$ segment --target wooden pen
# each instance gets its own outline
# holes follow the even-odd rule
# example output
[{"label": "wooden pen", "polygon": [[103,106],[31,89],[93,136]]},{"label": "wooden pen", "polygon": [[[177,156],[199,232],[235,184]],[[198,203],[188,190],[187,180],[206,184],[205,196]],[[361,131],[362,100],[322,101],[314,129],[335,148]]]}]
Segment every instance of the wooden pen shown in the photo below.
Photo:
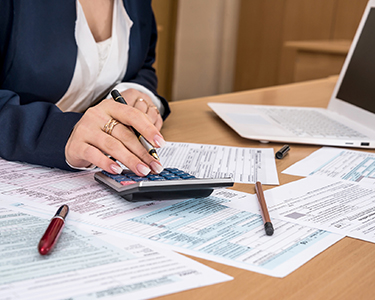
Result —
[{"label": "wooden pen", "polygon": [[273,235],[274,231],[273,225],[272,225],[269,214],[265,199],[261,182],[257,181],[255,184],[255,189],[257,196],[259,202],[261,207],[263,217],[264,225],[265,230],[266,234],[270,236]]}]

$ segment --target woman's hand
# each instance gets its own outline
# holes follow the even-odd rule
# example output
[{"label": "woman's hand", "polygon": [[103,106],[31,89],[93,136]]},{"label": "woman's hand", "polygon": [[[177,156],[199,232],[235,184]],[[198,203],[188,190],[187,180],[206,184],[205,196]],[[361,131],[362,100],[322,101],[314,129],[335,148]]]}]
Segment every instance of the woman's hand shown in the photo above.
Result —
[{"label": "woman's hand", "polygon": [[145,113],[150,120],[156,127],[159,131],[163,125],[163,121],[159,112],[157,108],[153,103],[149,96],[137,90],[133,89],[124,90],[121,94],[128,104],[129,105],[134,107]]},{"label": "woman's hand", "polygon": [[[158,160],[152,157],[142,145],[137,138],[129,126],[133,127],[147,139],[154,147],[159,148],[166,144],[154,121],[161,127],[160,123],[154,114],[145,114],[137,107],[140,105],[134,102],[135,107],[118,103],[111,99],[106,99],[97,105],[87,110],[74,128],[65,148],[65,154],[67,162],[72,166],[77,168],[82,167],[87,167],[92,164],[102,169],[111,173],[121,173],[121,168],[118,164],[108,157],[108,155],[118,160],[139,176],[145,176],[151,171],[154,173],[160,173],[163,168]],[[118,121],[112,128],[110,119]],[[104,132],[106,124],[108,133]],[[128,102],[132,101],[124,97]]]}]

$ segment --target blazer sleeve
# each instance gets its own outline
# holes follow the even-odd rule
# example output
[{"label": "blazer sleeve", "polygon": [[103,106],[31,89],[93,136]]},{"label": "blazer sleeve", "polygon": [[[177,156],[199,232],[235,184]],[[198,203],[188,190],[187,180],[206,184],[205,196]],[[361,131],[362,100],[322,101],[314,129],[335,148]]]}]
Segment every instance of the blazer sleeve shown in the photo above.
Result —
[{"label": "blazer sleeve", "polygon": [[6,90],[0,90],[0,157],[12,161],[20,161],[68,170],[74,170],[67,165],[65,158],[65,145],[75,124],[78,122],[82,115],[78,113],[64,113],[60,111],[58,107],[53,104],[44,102],[35,102],[28,104],[20,105],[20,98],[16,93]]},{"label": "blazer sleeve", "polygon": [[[20,2],[9,0],[1,0],[2,6],[0,10],[0,135],[0,157],[12,161],[21,161],[29,163],[69,170],[74,170],[67,165],[65,158],[65,146],[73,128],[83,114],[71,112],[63,112],[53,103],[59,100],[64,91],[63,85],[68,86],[67,78],[69,79],[74,66],[76,47],[71,37],[74,32],[75,1],[46,1]],[[48,51],[52,49],[45,49],[49,44],[35,45],[28,39],[29,43],[25,55],[22,59],[14,60],[13,42],[20,40],[13,34],[25,34],[25,30],[19,30],[19,19],[16,23],[14,16],[20,17],[21,12],[28,16],[29,9],[33,10],[36,15],[48,7],[54,11],[48,20],[53,23],[42,37],[47,41],[55,31],[64,34],[65,38],[61,38],[60,42],[65,44],[61,48],[66,51],[69,55],[59,57],[59,64],[50,64],[58,67],[61,72],[58,76],[59,80],[49,80],[54,84],[59,83],[58,90],[49,85],[43,86],[35,85],[35,82],[40,83],[44,80],[31,80],[39,77],[30,75],[30,80],[22,72],[22,66],[23,60],[32,59],[37,51]],[[156,75],[152,67],[156,38],[151,32],[149,13],[152,6],[145,0],[127,1],[132,9],[133,15],[138,16],[136,29],[133,38],[135,48],[131,50],[132,54],[132,60],[128,76],[125,81],[133,81],[143,85],[156,93]],[[58,53],[54,44],[54,51],[45,59],[47,64],[52,54]],[[35,28],[41,27],[48,21],[35,24]],[[17,76],[22,76],[23,80],[16,81]],[[26,29],[24,20],[22,29]],[[144,32],[145,36],[138,36]],[[164,99],[166,108],[168,104]],[[147,8],[143,12],[142,8]],[[40,52],[37,57],[41,57]],[[13,69],[13,73],[8,71]],[[29,5],[26,10],[25,6]]]}]

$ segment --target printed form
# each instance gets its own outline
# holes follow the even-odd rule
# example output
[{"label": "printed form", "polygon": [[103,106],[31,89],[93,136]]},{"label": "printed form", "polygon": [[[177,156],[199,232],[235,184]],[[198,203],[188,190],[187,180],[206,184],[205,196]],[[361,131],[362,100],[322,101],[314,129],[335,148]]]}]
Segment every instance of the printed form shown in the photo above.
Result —
[{"label": "printed form", "polygon": [[[202,199],[194,199],[174,201],[143,202],[131,203],[112,193],[94,180],[92,172],[82,172],[80,176],[66,177],[36,185],[15,186],[0,193],[0,199],[16,199],[31,206],[37,203],[51,207],[55,210],[62,204],[68,204],[70,208],[69,218],[83,224],[95,226],[100,230],[107,229],[113,234],[121,237],[126,233],[184,253],[272,276],[284,277],[342,238],[342,236],[324,231],[282,220],[273,220],[275,228],[275,234],[271,237],[265,235],[262,219],[258,211],[254,213],[229,207],[228,204],[237,199],[246,199],[250,194],[242,193],[227,189],[217,190],[212,196]],[[253,206],[257,205],[257,200],[247,203]],[[53,169],[48,170],[53,173]]]},{"label": "printed form", "polygon": [[70,299],[74,300],[85,299],[142,299],[154,297],[231,280],[232,278],[176,253],[151,247],[125,236],[120,239],[112,237],[102,232],[96,232],[96,236],[89,234],[80,227],[74,226],[68,215],[67,223],[54,249],[49,255],[41,256],[37,250],[37,245],[46,228],[53,213],[51,209],[43,210],[41,206],[34,208],[18,202],[9,202],[2,200],[0,206],[0,230],[1,234],[0,245],[0,299]]},{"label": "printed form", "polygon": [[[375,154],[362,151],[347,150],[338,148],[323,147],[304,159],[296,163],[282,173],[299,176],[307,176],[307,178],[265,191],[265,195],[270,213],[273,217],[292,222],[325,230],[375,243]],[[231,202],[230,206],[239,209],[257,211],[256,207],[249,207],[246,203],[239,201]]]},{"label": "printed form", "polygon": [[357,182],[368,185],[375,185],[375,154],[362,151],[346,150],[338,148],[323,147],[313,153],[306,158],[300,161],[283,171],[282,173],[299,176],[320,176],[346,180]]},{"label": "printed form", "polygon": [[0,191],[5,191],[8,189],[12,189],[16,186],[20,187],[25,186],[30,186],[37,185],[41,183],[52,182],[59,180],[61,178],[71,178],[75,176],[81,176],[80,174],[75,172],[71,172],[55,169],[48,168],[41,166],[24,163],[16,162],[11,162],[0,158]]},{"label": "printed form", "polygon": [[[293,182],[265,191],[265,196],[270,215],[275,218],[305,226],[309,226],[359,239],[375,243],[375,187],[354,182],[323,177],[309,176],[309,177]],[[239,209],[254,211],[255,208],[248,207],[244,201],[233,201],[229,206]]]},{"label": "printed form", "polygon": [[274,150],[271,148],[255,148],[235,147],[186,143],[177,143],[167,142],[166,146],[157,150],[161,161],[164,167],[176,167],[197,177],[202,178],[216,178],[231,177],[235,182],[242,183],[254,183],[259,180],[264,184],[275,185],[279,185],[279,183],[274,156]]}]

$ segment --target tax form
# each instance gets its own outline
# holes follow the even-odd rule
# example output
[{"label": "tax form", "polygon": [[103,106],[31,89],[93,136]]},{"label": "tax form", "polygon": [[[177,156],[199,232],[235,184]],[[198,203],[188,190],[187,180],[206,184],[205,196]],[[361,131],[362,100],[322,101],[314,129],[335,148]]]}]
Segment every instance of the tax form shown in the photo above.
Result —
[{"label": "tax form", "polygon": [[[274,217],[282,220],[333,232],[375,243],[375,154],[363,151],[348,150],[340,148],[322,147],[304,159],[287,168],[283,173],[299,176],[307,176],[307,178],[300,180],[269,190],[265,192],[268,208]],[[235,208],[253,211],[258,210],[238,201],[230,204]]]},{"label": "tax form", "polygon": [[342,238],[343,236],[301,225],[276,219],[272,220],[275,231],[272,237],[265,235],[263,218],[258,214],[232,208],[227,206],[227,202],[234,201],[238,198],[242,198],[244,194],[233,191],[217,191],[214,195],[203,199],[190,199],[164,208],[140,215],[123,222],[114,228],[117,232],[123,232],[152,241],[160,243],[180,252],[267,275],[277,277],[284,277]]},{"label": "tax form", "polygon": [[304,159],[296,163],[282,172],[282,173],[299,176],[317,176],[340,179],[356,182],[360,182],[363,184],[375,186],[375,154],[373,153],[362,151],[347,150],[338,148],[323,147],[313,153]]},{"label": "tax form", "polygon": [[110,236],[104,232],[96,231],[96,236],[88,233],[68,219],[65,227],[54,249],[49,255],[43,256],[39,255],[37,248],[38,242],[49,222],[47,218],[54,213],[47,207],[32,207],[18,202],[2,200],[0,204],[0,230],[1,234],[0,245],[0,299],[70,299],[75,300],[86,299],[144,299],[177,292],[184,290],[226,281],[232,278],[216,271],[183,256],[164,249],[158,249],[124,236],[120,240]]},{"label": "tax form", "polygon": [[259,180],[264,184],[275,185],[279,184],[273,148],[255,148],[235,147],[200,144],[167,142],[166,146],[157,150],[161,161],[164,167],[176,167],[200,178],[216,178],[231,177],[235,182],[242,183],[254,183]]},{"label": "tax form", "polygon": [[[216,190],[211,197],[185,200],[131,203],[105,189],[93,179],[93,172],[81,172],[79,177],[76,172],[73,178],[61,177],[53,181],[47,181],[43,183],[20,186],[16,184],[12,187],[0,192],[0,199],[8,200],[15,199],[22,203],[32,206],[36,204],[48,207],[54,212],[61,204],[68,204],[70,208],[69,218],[80,224],[85,224],[96,228],[100,231],[107,230],[112,234],[121,237],[129,235],[161,246],[188,254],[275,277],[284,277],[342,238],[342,236],[325,231],[281,220],[272,219],[275,229],[275,234],[271,237],[265,235],[262,219],[259,213],[254,213],[229,207],[230,202],[246,198],[252,195],[227,189]],[[256,201],[246,203],[257,206]],[[48,170],[53,173],[53,169]]]},{"label": "tax form", "polygon": [[30,186],[37,185],[41,182],[45,183],[48,182],[53,182],[58,180],[62,178],[71,178],[75,176],[82,176],[78,173],[70,172],[57,169],[48,168],[41,166],[24,163],[16,162],[11,162],[0,158],[0,191],[4,191],[8,189],[12,189],[16,186],[20,187],[25,186]]},{"label": "tax form", "polygon": [[[270,215],[278,219],[305,226],[308,226],[375,243],[375,186],[365,185],[358,182],[313,176],[312,176],[268,190],[264,193]],[[243,209],[255,212],[256,208],[248,206],[242,201],[234,201],[229,205],[238,209]]]}]

